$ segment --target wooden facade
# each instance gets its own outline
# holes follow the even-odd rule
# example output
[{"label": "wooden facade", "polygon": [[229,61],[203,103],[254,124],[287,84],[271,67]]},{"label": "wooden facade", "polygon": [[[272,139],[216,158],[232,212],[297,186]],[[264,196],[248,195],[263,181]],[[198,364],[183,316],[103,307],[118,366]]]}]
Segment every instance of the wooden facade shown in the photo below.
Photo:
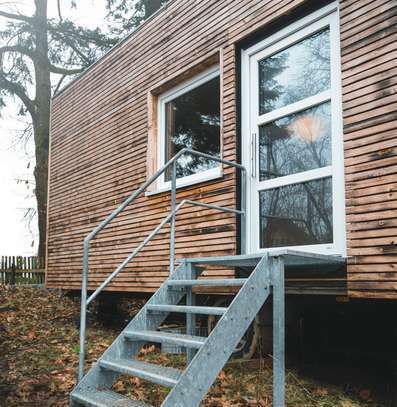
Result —
[{"label": "wooden facade", "polygon": [[[231,161],[239,159],[239,52],[242,43],[257,34],[263,36],[314,9],[320,2],[301,0],[205,0],[201,1],[173,0],[135,32],[71,84],[52,101],[48,231],[47,286],[79,290],[81,278],[83,238],[154,171],[153,135],[156,131],[156,98],[159,94],[215,62],[219,62],[221,74],[222,157]],[[392,0],[341,0],[340,13],[346,190],[348,264],[347,280],[350,295],[358,297],[397,298],[397,252],[395,244],[397,225],[396,174],[397,130],[396,3]],[[96,287],[165,216],[170,208],[169,192],[142,195],[92,242],[90,256],[90,288]],[[235,216],[203,208],[186,206],[177,217],[176,257],[236,254],[238,247],[237,225]],[[169,230],[165,229],[113,283],[109,288],[116,291],[153,292],[168,274]],[[231,207],[238,205],[238,182],[234,170],[224,168],[222,178],[178,190],[178,200],[184,197]],[[212,275],[231,275],[231,270],[211,270]]]},{"label": "wooden facade", "polygon": [[396,63],[397,51],[397,4],[393,1],[363,1],[356,2],[342,2],[340,15],[341,21],[343,114],[344,118],[346,201],[348,248],[348,279],[349,295],[357,297],[380,298],[397,298],[397,197],[396,192],[397,182],[397,67]]}]

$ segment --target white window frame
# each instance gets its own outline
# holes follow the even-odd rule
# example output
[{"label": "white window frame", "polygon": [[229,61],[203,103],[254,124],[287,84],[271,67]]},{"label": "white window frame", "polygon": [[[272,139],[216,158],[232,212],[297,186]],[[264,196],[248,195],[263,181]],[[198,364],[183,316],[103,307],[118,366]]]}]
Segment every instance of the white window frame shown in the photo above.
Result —
[{"label": "white window frame", "polygon": [[[158,97],[158,122],[157,165],[159,169],[165,164],[166,126],[166,113],[165,104],[215,78],[220,76],[220,68],[218,64],[216,66],[209,68],[193,78],[186,81],[166,92],[162,94]],[[222,166],[220,165],[211,169],[177,179],[176,184],[177,188],[211,180],[222,177]],[[156,192],[160,192],[170,190],[171,186],[171,181],[165,181],[165,172],[159,178],[159,184]]]},{"label": "white window frame", "polygon": [[[259,229],[259,191],[324,178],[328,176],[332,176],[333,243],[329,244],[289,246],[283,248],[346,256],[345,203],[344,174],[343,126],[342,117],[341,74],[339,25],[339,15],[337,3],[332,3],[305,17],[242,52],[242,159],[249,173],[247,189],[247,205],[248,211],[246,237],[247,245],[246,250],[250,253],[256,253],[268,250],[277,250],[281,248],[260,248]],[[258,174],[259,158],[258,137],[254,136],[258,131],[258,126],[327,101],[331,101],[332,153],[332,165],[325,167],[319,168],[259,182]],[[321,30],[330,27],[331,78],[331,89],[262,115],[258,114],[258,69],[257,65],[260,60],[284,49]],[[251,154],[256,154],[253,161]]]}]

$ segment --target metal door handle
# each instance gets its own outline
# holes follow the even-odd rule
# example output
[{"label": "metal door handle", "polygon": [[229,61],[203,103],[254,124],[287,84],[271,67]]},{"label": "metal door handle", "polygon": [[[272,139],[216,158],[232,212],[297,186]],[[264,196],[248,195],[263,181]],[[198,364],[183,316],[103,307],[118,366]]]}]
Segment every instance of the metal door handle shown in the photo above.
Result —
[{"label": "metal door handle", "polygon": [[256,133],[252,133],[251,138],[251,175],[252,177],[256,177],[256,137]]}]

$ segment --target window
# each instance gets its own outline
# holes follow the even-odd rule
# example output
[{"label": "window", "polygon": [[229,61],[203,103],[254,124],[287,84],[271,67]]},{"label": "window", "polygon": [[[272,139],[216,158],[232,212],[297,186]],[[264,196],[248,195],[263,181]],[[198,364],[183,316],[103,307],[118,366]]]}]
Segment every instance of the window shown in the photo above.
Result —
[{"label": "window", "polygon": [[303,245],[312,245],[322,243],[333,243],[332,212],[332,185],[330,177],[284,186],[277,188],[259,191],[260,207],[260,247],[264,248]]},{"label": "window", "polygon": [[244,160],[251,168],[251,179],[249,191],[251,217],[249,236],[251,251],[273,248],[290,247],[328,253],[345,254],[343,155],[341,112],[338,19],[335,5],[329,5],[258,44],[243,53],[243,77],[251,84],[243,95],[249,99],[249,111],[245,110],[248,123],[247,129],[251,134],[251,148],[243,147]]},{"label": "window", "polygon": [[[187,147],[207,154],[219,157],[221,149],[220,134],[221,123],[220,110],[220,86],[219,67],[215,67],[204,72],[200,75],[178,87],[164,94],[159,97],[159,145],[158,149],[159,167],[163,165],[182,149]],[[205,158],[192,155],[184,155],[178,161],[176,169],[177,175],[177,182],[179,186],[210,179],[221,175],[221,169],[218,163]],[[166,187],[170,184],[171,167],[162,178],[162,186]]]}]

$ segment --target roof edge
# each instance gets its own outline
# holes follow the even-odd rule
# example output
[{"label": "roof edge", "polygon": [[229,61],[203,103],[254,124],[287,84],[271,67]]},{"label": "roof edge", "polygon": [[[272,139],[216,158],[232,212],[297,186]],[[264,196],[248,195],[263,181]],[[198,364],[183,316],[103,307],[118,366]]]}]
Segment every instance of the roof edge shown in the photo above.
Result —
[{"label": "roof edge", "polygon": [[123,38],[95,61],[80,73],[78,74],[66,85],[57,93],[51,97],[52,100],[56,99],[94,68],[97,65],[115,50],[126,42],[138,32],[145,28],[146,25],[169,7],[171,3],[173,3],[177,0],[170,0],[162,6],[139,26]]}]

